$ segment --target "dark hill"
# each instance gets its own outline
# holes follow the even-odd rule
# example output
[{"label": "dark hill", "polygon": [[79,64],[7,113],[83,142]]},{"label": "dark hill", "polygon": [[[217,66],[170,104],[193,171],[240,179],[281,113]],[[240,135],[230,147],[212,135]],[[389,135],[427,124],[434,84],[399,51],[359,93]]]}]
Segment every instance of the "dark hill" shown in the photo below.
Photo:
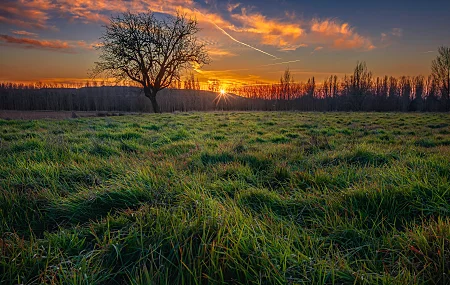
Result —
[{"label": "dark hill", "polygon": [[[5,110],[43,110],[66,111],[115,111],[138,112],[151,112],[152,108],[149,99],[145,97],[139,88],[131,87],[88,87],[77,89],[71,88],[49,89],[4,89],[0,91],[0,109]],[[166,89],[159,92],[157,99],[163,112],[180,111],[184,111],[233,110],[261,110],[270,105],[269,101],[244,98],[233,94],[228,94],[222,97],[217,93],[209,91]]]}]

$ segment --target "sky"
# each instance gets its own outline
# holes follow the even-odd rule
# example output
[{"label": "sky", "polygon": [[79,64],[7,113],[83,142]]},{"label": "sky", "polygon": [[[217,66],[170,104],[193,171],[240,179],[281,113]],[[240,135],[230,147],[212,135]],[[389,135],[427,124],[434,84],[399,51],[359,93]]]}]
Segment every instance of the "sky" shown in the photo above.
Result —
[{"label": "sky", "polygon": [[226,84],[253,84],[257,82],[277,82],[286,68],[290,69],[295,81],[304,81],[313,76],[320,82],[331,74],[341,76],[350,74],[358,61],[364,61],[375,76],[429,75],[431,62],[436,57],[438,46],[450,46],[450,0],[408,0],[348,1],[318,0],[314,1],[292,0],[252,1],[186,0],[23,0],[16,1],[3,0],[0,6],[0,81],[33,82],[37,81],[62,83],[83,82],[89,80],[88,73],[98,58],[99,52],[95,49],[109,17],[128,11],[135,12],[151,11],[164,15],[175,15],[180,11],[197,19],[201,30],[197,36],[206,46],[212,60],[210,64],[192,70],[202,83],[215,78]]}]

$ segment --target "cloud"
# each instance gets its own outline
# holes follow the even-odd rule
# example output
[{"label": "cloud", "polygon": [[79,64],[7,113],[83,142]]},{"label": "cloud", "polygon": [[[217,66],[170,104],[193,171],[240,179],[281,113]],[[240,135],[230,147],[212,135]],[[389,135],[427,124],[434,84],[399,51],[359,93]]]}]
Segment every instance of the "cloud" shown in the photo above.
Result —
[{"label": "cloud", "polygon": [[53,26],[49,26],[47,23],[50,17],[48,11],[54,7],[51,1],[43,0],[37,0],[27,1],[23,0],[15,1],[8,1],[8,0],[0,6],[0,23],[4,23],[27,28],[45,29],[54,28]]},{"label": "cloud", "polygon": [[[13,1],[7,0],[0,8],[0,22],[19,27],[38,29],[46,29],[55,28],[50,24],[52,19],[64,18],[85,23],[107,23],[110,15],[128,11],[135,12],[142,12],[150,10],[159,13],[174,15],[178,12],[186,13],[197,18],[201,25],[212,23],[218,26],[222,33],[234,41],[246,45],[255,50],[276,57],[261,48],[255,47],[258,43],[267,46],[274,47],[281,51],[291,51],[306,46],[324,46],[337,49],[354,49],[369,50],[375,48],[370,39],[356,32],[354,28],[348,23],[342,23],[336,19],[317,20],[298,20],[294,12],[287,12],[284,18],[269,17],[258,12],[250,11],[240,3],[222,3],[216,2],[204,5],[200,5],[193,0],[130,0],[126,1],[116,0],[22,0]],[[397,30],[392,30],[393,34],[401,34],[401,28]],[[219,12],[212,12],[217,7],[224,9],[218,9]],[[231,37],[231,32],[237,33]]]},{"label": "cloud", "polygon": [[324,48],[321,46],[319,46],[315,48],[311,53],[311,55],[318,51],[322,50]]},{"label": "cloud", "polygon": [[87,50],[94,50],[102,44],[99,42],[91,42],[89,43],[83,40],[79,40],[81,41],[71,41],[71,44],[74,46]]},{"label": "cloud", "polygon": [[315,36],[315,40],[321,42],[325,43],[329,43],[333,48],[340,49],[358,49],[371,50],[375,48],[370,39],[359,34],[347,23],[342,23],[337,20],[333,19],[320,20],[318,19],[313,19],[311,22],[311,33]]},{"label": "cloud", "polygon": [[232,11],[238,8],[241,4],[239,3],[234,4],[228,3],[227,7],[227,11],[231,13]]},{"label": "cloud", "polygon": [[193,11],[189,9],[195,6],[193,0],[155,0],[151,1],[141,0],[132,0],[128,1],[114,0],[80,0],[76,1],[70,0],[60,0],[58,8],[59,11],[66,14],[73,19],[88,23],[89,22],[103,22],[108,23],[110,15],[129,11],[132,12],[143,12],[151,10],[151,11],[159,13],[174,15],[179,11],[187,9],[192,13]]},{"label": "cloud", "polygon": [[78,20],[85,23],[98,22],[108,23],[110,15],[128,11],[135,12],[142,12],[150,10],[161,13],[175,14],[177,10],[186,7],[193,6],[193,0],[156,0],[152,1],[138,0],[123,1],[119,0],[60,0],[56,1],[52,0],[21,0],[15,1],[8,0],[0,6],[0,22],[22,27],[41,29],[55,28],[48,24],[49,19],[61,16],[74,20]]},{"label": "cloud", "polygon": [[261,37],[261,43],[265,45],[274,46],[282,50],[294,50],[303,45],[297,42],[306,31],[300,26],[300,23],[289,23],[274,19],[270,19],[263,15],[258,13],[248,14],[244,7],[241,14],[233,14],[231,17],[239,22],[242,27],[231,27],[234,31],[255,34]]},{"label": "cloud", "polygon": [[29,32],[22,30],[13,30],[12,33],[18,35],[22,36],[37,37],[38,35],[38,34],[30,32]]},{"label": "cloud", "polygon": [[236,56],[236,54],[228,50],[217,47],[214,47],[211,46],[207,47],[208,54],[213,58],[228,57]]},{"label": "cloud", "polygon": [[393,28],[391,32],[392,35],[398,37],[402,37],[403,35],[403,29],[399,28]]},{"label": "cloud", "polygon": [[387,47],[397,42],[403,35],[403,29],[399,28],[392,28],[391,30],[387,31],[381,33],[380,42],[380,46],[383,47]]},{"label": "cloud", "polygon": [[321,21],[317,19],[312,19],[311,31],[321,33],[325,35],[331,36],[338,35],[348,35],[352,33],[348,23],[345,23],[341,24],[337,22],[334,20],[329,19],[327,20]]},{"label": "cloud", "polygon": [[27,38],[18,38],[11,36],[2,34],[0,36],[0,40],[6,44],[18,46],[25,48],[34,49],[61,50],[59,51],[71,52],[73,47],[67,42],[62,41],[58,40],[42,40]]},{"label": "cloud", "polygon": [[82,41],[70,41],[54,40],[50,40],[31,38],[16,37],[4,34],[0,34],[0,41],[2,45],[15,46],[28,49],[36,49],[57,51],[69,53],[74,53],[78,50],[76,49],[92,50],[100,44],[95,42],[89,43]]},{"label": "cloud", "polygon": [[37,22],[34,23],[18,19],[10,18],[0,15],[0,23],[3,23],[15,26],[26,28],[34,28],[43,29],[47,27]]}]

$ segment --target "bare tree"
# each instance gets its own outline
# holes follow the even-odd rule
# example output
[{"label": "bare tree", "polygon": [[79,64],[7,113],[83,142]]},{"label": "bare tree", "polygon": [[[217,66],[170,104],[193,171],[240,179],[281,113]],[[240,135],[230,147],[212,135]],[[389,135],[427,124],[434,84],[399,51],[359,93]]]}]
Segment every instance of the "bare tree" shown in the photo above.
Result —
[{"label": "bare tree", "polygon": [[281,98],[279,99],[287,100],[286,104],[290,104],[290,102],[289,102],[292,98],[292,88],[291,88],[294,82],[293,76],[291,74],[289,67],[287,67],[283,75],[280,79],[280,83],[281,91],[283,98]]},{"label": "bare tree", "polygon": [[129,12],[116,17],[112,17],[109,24],[105,26],[106,30],[101,38],[100,51],[100,61],[96,62],[93,75],[105,74],[119,81],[125,81],[130,80],[142,85],[145,96],[149,98],[155,113],[159,113],[160,109],[156,99],[157,92],[170,86],[172,81],[180,80],[181,71],[191,68],[192,64],[202,65],[210,62],[205,46],[197,41],[196,34],[199,30],[196,19],[187,19],[185,15],[179,14],[175,17],[167,17],[158,20],[152,12],[134,14]]},{"label": "bare tree", "polygon": [[372,73],[368,69],[365,62],[357,62],[357,66],[355,67],[353,75],[351,78],[351,95],[350,99],[354,109],[360,111],[363,103],[366,97],[369,93],[371,88],[372,82]]},{"label": "bare tree", "polygon": [[441,89],[441,98],[442,98],[447,110],[450,110],[450,101],[449,103],[450,95],[450,48],[442,46],[438,50],[438,55],[434,61],[433,59],[432,66],[432,74],[438,85]]}]

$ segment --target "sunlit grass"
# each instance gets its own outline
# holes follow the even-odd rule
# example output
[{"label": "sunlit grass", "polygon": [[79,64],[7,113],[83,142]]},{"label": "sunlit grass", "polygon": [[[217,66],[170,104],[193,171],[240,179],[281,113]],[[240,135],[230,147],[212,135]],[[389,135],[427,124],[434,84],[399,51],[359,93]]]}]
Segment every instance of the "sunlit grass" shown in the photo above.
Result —
[{"label": "sunlit grass", "polygon": [[21,121],[0,120],[0,284],[202,284],[213,283],[246,284],[450,284],[450,114],[275,113],[237,112],[233,113],[190,113],[55,120]]}]

